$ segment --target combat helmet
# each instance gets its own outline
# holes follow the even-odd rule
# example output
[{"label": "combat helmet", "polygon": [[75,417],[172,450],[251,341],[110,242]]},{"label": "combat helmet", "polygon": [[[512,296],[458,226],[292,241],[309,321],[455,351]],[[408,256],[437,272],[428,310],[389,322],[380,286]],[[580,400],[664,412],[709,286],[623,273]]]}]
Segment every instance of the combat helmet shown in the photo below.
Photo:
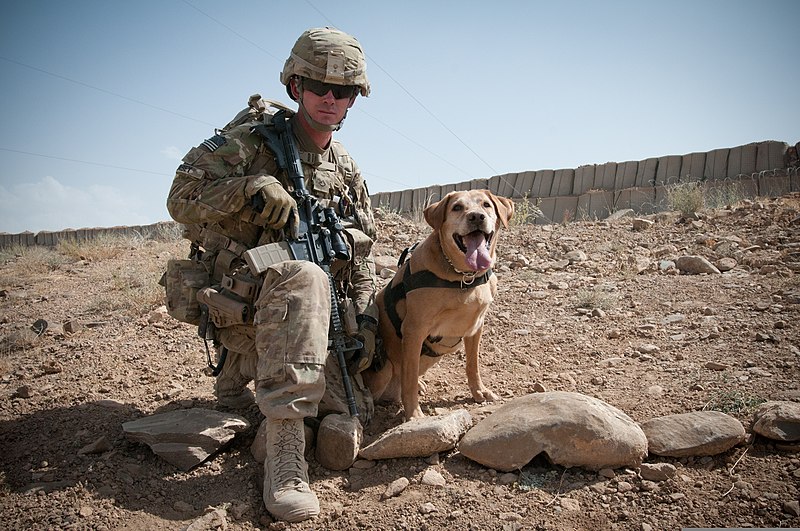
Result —
[{"label": "combat helmet", "polygon": [[[280,82],[285,85],[288,96],[294,100],[289,82],[294,76],[313,79],[321,82],[339,85],[358,86],[361,96],[369,96],[370,88],[366,73],[366,61],[361,45],[355,37],[334,28],[325,27],[306,30],[296,41],[280,75]],[[312,123],[312,125],[319,125],[327,129],[332,129],[327,126]],[[300,110],[304,110],[300,100]],[[341,124],[332,128],[337,129]]]}]

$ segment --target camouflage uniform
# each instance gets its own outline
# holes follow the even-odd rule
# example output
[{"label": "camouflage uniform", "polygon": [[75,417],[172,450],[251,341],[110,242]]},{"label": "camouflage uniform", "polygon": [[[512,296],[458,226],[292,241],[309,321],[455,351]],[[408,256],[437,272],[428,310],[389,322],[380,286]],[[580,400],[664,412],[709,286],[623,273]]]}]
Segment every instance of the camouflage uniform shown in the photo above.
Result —
[{"label": "camouflage uniform", "polygon": [[[260,288],[254,300],[254,318],[252,323],[228,326],[218,330],[218,341],[230,351],[214,390],[220,399],[246,397],[248,382],[255,380],[257,403],[264,414],[276,418],[301,418],[322,413],[348,411],[336,357],[328,358],[327,343],[330,309],[329,284],[323,270],[311,262],[289,260],[275,264],[259,278]],[[269,121],[272,115],[260,112],[263,105],[252,112],[249,120],[209,139],[188,152],[176,173],[167,202],[168,211],[176,221],[184,224],[213,282],[219,282],[224,275],[249,278],[249,272],[241,256],[244,251],[257,246],[287,239],[283,232],[262,227],[250,203],[251,189],[260,177],[275,176],[288,191],[293,188],[263,138],[252,130],[255,120]],[[291,119],[306,178],[306,187],[320,202],[334,205],[346,228],[351,255],[350,262],[335,261],[331,268],[340,295],[351,298],[357,314],[378,318],[374,307],[375,275],[371,246],[375,231],[367,187],[356,164],[335,139],[327,149],[319,149],[306,135],[295,114]],[[366,423],[373,413],[372,398],[357,373],[353,382],[362,419]],[[325,387],[326,377],[336,381]]]},{"label": "camouflage uniform", "polygon": [[[297,214],[293,186],[260,132],[267,134],[273,118],[257,94],[249,100],[249,109],[239,114],[226,128],[189,152],[178,169],[166,204],[173,218],[186,226],[195,261],[171,261],[165,281],[171,313],[188,322],[202,322],[197,299],[218,329],[216,339],[229,354],[214,390],[221,402],[232,404],[253,400],[247,384],[255,379],[256,400],[264,416],[256,442],[265,442],[263,501],[268,511],[276,518],[296,523],[319,515],[319,500],[311,489],[304,454],[306,444],[302,418],[323,413],[348,411],[338,360],[328,356],[328,332],[332,302],[330,278],[317,264],[270,255],[266,269],[259,265],[257,278],[245,263],[244,253],[257,246],[285,241],[287,222]],[[367,96],[370,91],[362,45],[353,37],[333,28],[311,28],[298,38],[280,76],[289,96],[299,104],[299,113],[290,119],[308,190],[325,208],[332,207],[344,224],[350,259],[334,261],[330,267],[337,298],[344,303],[348,332],[364,339],[364,356],[353,360],[360,371],[367,367],[374,353],[377,313],[374,303],[376,285],[371,246],[376,235],[367,188],[353,159],[331,136],[340,126],[357,95]],[[319,122],[304,104],[310,93],[339,108],[337,124]],[[373,412],[372,399],[359,374],[350,370],[362,422],[367,423]],[[349,452],[337,443],[333,452],[356,459],[359,441],[360,420],[348,417],[354,429]],[[326,437],[320,442],[330,444],[336,437]],[[200,286],[209,277],[213,286]],[[256,212],[254,199],[263,204]]]}]

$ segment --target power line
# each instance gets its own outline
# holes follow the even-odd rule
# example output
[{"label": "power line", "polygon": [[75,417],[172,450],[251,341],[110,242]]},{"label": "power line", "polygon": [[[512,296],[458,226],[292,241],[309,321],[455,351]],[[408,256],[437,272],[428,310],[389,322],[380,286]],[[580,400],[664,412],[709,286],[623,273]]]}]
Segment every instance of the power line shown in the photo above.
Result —
[{"label": "power line", "polygon": [[[431,116],[446,130],[483,163],[495,174],[499,173],[484,159],[462,139],[429,109],[402,84],[396,79],[376,61],[372,57],[365,53],[365,55],[369,60],[370,64],[374,64],[379,69],[399,87],[414,101]],[[326,20],[334,26],[337,25],[309,0],[305,1]]]},{"label": "power line", "polygon": [[126,96],[83,82],[30,65],[1,55],[0,58],[8,62],[63,80],[110,95],[135,103],[177,116],[189,120],[214,127],[214,125],[204,121],[154,105]]},{"label": "power line", "polygon": [[214,22],[222,26],[243,40],[247,42],[268,55],[272,57],[280,62],[282,59],[276,56],[253,41],[249,39],[235,30],[194,5],[187,0],[183,0],[184,3],[193,9],[197,11]]},{"label": "power line", "polygon": [[118,169],[161,176],[171,176],[166,174],[147,170],[125,167],[102,163],[69,158],[62,157],[26,151],[0,147],[0,151],[3,151],[33,156],[44,158],[85,164],[109,168]]},{"label": "power line", "polygon": [[356,111],[364,113],[371,118],[407,140],[425,151],[438,158],[455,169],[470,177],[472,177],[469,173],[450,162],[440,155],[432,151],[422,144],[401,132],[360,107],[355,107]]}]

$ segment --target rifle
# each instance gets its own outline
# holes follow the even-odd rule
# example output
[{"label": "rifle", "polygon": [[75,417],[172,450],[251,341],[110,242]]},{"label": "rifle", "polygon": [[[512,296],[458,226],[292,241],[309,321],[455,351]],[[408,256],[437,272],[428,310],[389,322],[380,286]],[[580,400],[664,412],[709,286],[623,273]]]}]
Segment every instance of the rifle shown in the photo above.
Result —
[{"label": "rifle", "polygon": [[[282,110],[273,115],[271,126],[261,123],[254,127],[254,131],[260,134],[274,153],[279,167],[286,171],[294,187],[293,195],[297,203],[299,221],[295,235],[285,241],[257,247],[246,252],[244,256],[252,273],[258,275],[269,265],[281,260],[291,259],[311,261],[320,267],[327,275],[330,289],[331,309],[328,348],[335,352],[342,375],[350,416],[359,415],[346,363],[345,352],[363,348],[360,342],[347,336],[341,318],[335,284],[330,268],[333,259],[350,260],[350,254],[342,235],[343,227],[333,207],[322,207],[318,201],[306,188],[299,152],[294,140],[291,125],[286,116],[286,112]],[[260,212],[265,207],[263,197],[258,194],[253,197],[253,208]]]}]

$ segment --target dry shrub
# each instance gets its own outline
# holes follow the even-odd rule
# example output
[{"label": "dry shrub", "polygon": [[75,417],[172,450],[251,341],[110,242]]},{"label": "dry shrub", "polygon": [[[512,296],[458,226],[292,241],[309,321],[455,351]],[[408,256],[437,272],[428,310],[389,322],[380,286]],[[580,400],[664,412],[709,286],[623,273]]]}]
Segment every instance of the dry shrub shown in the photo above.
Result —
[{"label": "dry shrub", "polygon": [[704,186],[699,182],[676,183],[667,188],[667,198],[670,209],[678,211],[685,217],[691,217],[694,213],[702,211],[705,206]]},{"label": "dry shrub", "polygon": [[104,313],[119,311],[129,312],[140,315],[164,303],[164,288],[157,284],[165,268],[165,264],[157,260],[131,260],[121,265],[114,262],[102,263],[96,271],[97,281],[100,288],[90,301],[88,310]]},{"label": "dry shrub", "polygon": [[576,307],[581,308],[610,310],[616,307],[619,299],[618,295],[609,291],[596,286],[594,289],[579,289],[576,293]]},{"label": "dry shrub", "polygon": [[76,260],[99,261],[114,258],[131,249],[141,248],[145,241],[144,238],[136,236],[127,236],[109,235],[100,235],[94,238],[84,241],[80,241],[69,239],[60,241],[57,247],[58,251],[64,255]]}]

